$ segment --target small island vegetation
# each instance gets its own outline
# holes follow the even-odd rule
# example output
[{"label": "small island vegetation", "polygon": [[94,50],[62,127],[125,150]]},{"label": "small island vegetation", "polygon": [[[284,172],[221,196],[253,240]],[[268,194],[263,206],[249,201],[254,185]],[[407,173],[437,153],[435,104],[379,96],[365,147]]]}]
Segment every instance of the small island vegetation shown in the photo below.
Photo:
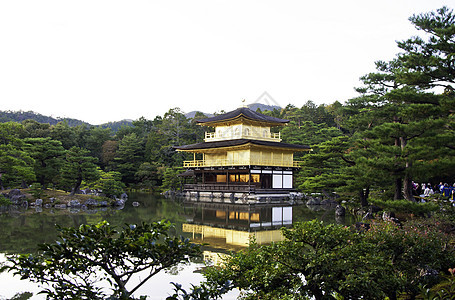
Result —
[{"label": "small island vegetation", "polygon": [[[253,244],[245,251],[233,254],[223,265],[207,269],[205,282],[188,292],[175,283],[175,293],[167,299],[217,299],[230,289],[239,288],[244,299],[450,299],[455,298],[455,213],[454,209],[455,153],[455,16],[452,9],[444,7],[435,11],[411,16],[410,21],[421,34],[397,43],[400,51],[392,61],[377,61],[377,70],[362,77],[363,86],[357,88],[359,96],[344,103],[320,104],[308,100],[300,109],[290,104],[283,108],[261,113],[290,120],[290,125],[282,129],[283,142],[311,145],[314,152],[300,156],[301,170],[294,185],[303,193],[321,193],[334,198],[341,205],[358,215],[360,222],[354,226],[328,225],[313,221],[297,224],[291,229],[283,229],[285,241],[264,246]],[[177,175],[187,154],[174,151],[174,146],[200,142],[205,132],[194,120],[205,116],[200,113],[189,119],[176,107],[152,120],[142,118],[114,132],[110,129],[86,125],[71,126],[65,121],[52,125],[29,120],[0,123],[0,189],[22,188],[37,199],[53,190],[61,190],[74,197],[84,189],[100,191],[108,198],[115,198],[126,189],[141,189],[155,192],[181,188],[182,181]],[[82,276],[91,275],[80,268],[84,258],[90,263],[101,249],[107,253],[117,246],[128,254],[141,249],[140,255],[151,255],[144,246],[155,241],[148,236],[163,232],[168,227],[148,227],[137,240],[127,238],[137,227],[129,227],[112,235],[103,235],[99,244],[90,245],[90,256],[75,258],[93,232],[111,230],[105,223],[94,227],[84,226],[78,229],[61,229],[63,240],[54,245],[43,245],[39,257],[17,256],[11,258],[11,269],[24,277],[49,282],[55,281],[48,272],[53,268],[65,276],[82,272]],[[126,300],[132,293],[121,289],[121,281],[110,278],[115,296]],[[94,291],[90,281],[87,286],[73,284],[72,278],[67,281],[73,292],[88,293]],[[48,295],[62,295],[67,292],[64,285],[55,285]],[[11,197],[3,193],[0,204],[11,204]],[[69,233],[77,235],[73,245],[64,235]],[[107,257],[106,265],[117,257]]]}]

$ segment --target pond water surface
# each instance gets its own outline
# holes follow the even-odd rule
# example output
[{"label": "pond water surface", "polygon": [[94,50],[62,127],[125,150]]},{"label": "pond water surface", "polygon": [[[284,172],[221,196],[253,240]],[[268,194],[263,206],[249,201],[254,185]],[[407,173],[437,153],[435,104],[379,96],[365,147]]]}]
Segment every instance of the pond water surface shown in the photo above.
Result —
[{"label": "pond water surface", "polygon": [[[173,200],[152,194],[132,193],[123,209],[108,208],[95,210],[30,208],[26,209],[11,209],[0,212],[0,263],[4,262],[8,254],[35,252],[39,243],[53,243],[57,237],[55,223],[64,227],[77,226],[84,224],[95,224],[104,220],[119,228],[126,224],[136,224],[166,219],[176,225],[174,234],[184,236],[197,243],[202,242],[209,244],[204,247],[204,259],[194,261],[188,265],[182,265],[156,275],[139,290],[136,296],[148,294],[148,299],[164,299],[174,290],[170,282],[180,283],[186,288],[203,280],[201,272],[207,260],[216,261],[222,255],[247,247],[250,237],[254,236],[258,243],[267,243],[281,239],[279,228],[285,226],[290,227],[294,222],[318,219],[328,223],[350,224],[352,219],[336,219],[334,209],[321,209],[321,207],[291,206],[273,204],[253,205],[235,205],[227,203],[190,203],[179,200]],[[19,292],[33,292],[32,299],[45,299],[44,295],[37,294],[42,288],[36,284],[21,279],[4,272],[0,277],[0,299],[10,299]],[[238,291],[227,295],[224,299],[235,299]],[[140,204],[137,208],[131,204],[135,201]]]}]

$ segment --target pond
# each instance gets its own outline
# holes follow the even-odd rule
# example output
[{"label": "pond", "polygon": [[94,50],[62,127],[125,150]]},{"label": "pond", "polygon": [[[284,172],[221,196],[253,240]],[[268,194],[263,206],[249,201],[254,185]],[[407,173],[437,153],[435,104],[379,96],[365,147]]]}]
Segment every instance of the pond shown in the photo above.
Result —
[{"label": "pond", "polygon": [[[17,209],[11,208],[7,211],[0,212],[0,263],[5,262],[5,255],[17,253],[30,253],[36,251],[38,243],[53,243],[57,237],[55,223],[64,227],[77,226],[84,224],[95,224],[104,220],[119,228],[125,224],[134,224],[157,221],[165,219],[175,224],[175,235],[184,236],[197,243],[203,242],[209,245],[203,247],[204,259],[194,261],[188,265],[179,266],[158,274],[139,290],[137,295],[149,295],[148,299],[164,299],[174,290],[170,282],[180,283],[187,289],[193,284],[198,284],[203,278],[201,271],[205,266],[204,260],[216,261],[221,255],[247,247],[250,237],[254,236],[257,243],[267,243],[280,240],[279,227],[291,226],[293,222],[312,220],[316,218],[328,223],[351,223],[352,219],[336,219],[334,209],[322,209],[318,207],[275,205],[277,204],[247,205],[237,205],[222,203],[190,203],[178,200],[172,200],[156,195],[141,193],[131,193],[124,208],[120,209],[107,208],[95,210],[30,208],[26,209]],[[0,299],[9,299],[21,292],[30,292],[34,294],[31,299],[44,299],[44,295],[36,295],[42,289],[36,284],[23,280],[4,272],[0,277]],[[236,293],[231,293],[223,299],[236,299]],[[136,207],[130,204],[135,201],[140,204]]]}]

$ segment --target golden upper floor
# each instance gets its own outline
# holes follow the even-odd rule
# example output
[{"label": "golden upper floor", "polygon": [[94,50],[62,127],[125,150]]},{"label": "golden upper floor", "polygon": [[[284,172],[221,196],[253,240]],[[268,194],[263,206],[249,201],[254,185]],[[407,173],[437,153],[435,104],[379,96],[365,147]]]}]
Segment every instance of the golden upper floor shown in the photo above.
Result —
[{"label": "golden upper floor", "polygon": [[247,124],[236,124],[234,125],[222,126],[218,126],[215,128],[215,132],[206,132],[204,141],[207,142],[218,141],[232,139],[251,139],[277,142],[281,142],[281,133],[271,133],[270,127],[262,126],[258,126]]},{"label": "golden upper floor", "polygon": [[[197,121],[200,125],[214,127],[215,131],[206,133],[204,142],[190,145],[176,146],[175,149],[179,151],[190,152],[194,153],[193,160],[184,162],[184,167],[190,168],[201,167],[230,166],[245,166],[252,165],[285,167],[299,167],[299,163],[293,160],[293,153],[300,151],[311,151],[310,147],[302,145],[294,145],[281,142],[281,134],[271,132],[271,127],[281,126],[286,125],[289,121],[272,117],[251,111],[250,109],[244,107],[228,113]],[[202,154],[202,159],[196,159],[196,154]]]},{"label": "golden upper floor", "polygon": [[287,120],[276,118],[255,112],[245,107],[243,107],[231,112],[205,119],[199,120],[196,122],[202,126],[208,126],[216,128],[214,132],[206,132],[205,137],[205,142],[209,142],[236,139],[251,139],[276,142],[281,142],[281,133],[271,133],[271,127],[286,125],[289,121]]}]

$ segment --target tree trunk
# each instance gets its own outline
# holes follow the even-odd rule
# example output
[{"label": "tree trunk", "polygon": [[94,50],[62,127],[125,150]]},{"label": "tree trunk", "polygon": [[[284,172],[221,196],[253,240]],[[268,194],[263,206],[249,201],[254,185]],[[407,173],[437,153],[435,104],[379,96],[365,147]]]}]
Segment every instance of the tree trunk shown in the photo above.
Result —
[{"label": "tree trunk", "polygon": [[413,188],[412,181],[408,174],[406,174],[403,180],[403,194],[405,199],[411,201],[415,201],[413,194]]},{"label": "tree trunk", "polygon": [[[410,161],[406,161],[403,182],[403,195],[405,199],[410,201],[414,201],[413,191],[413,187],[411,177],[409,173],[409,169],[410,169],[412,165]],[[403,153],[405,152],[405,148],[407,144],[407,141],[405,137],[400,137],[401,151]]]},{"label": "tree trunk", "polygon": [[[398,177],[395,178],[394,189],[394,200],[399,200],[403,199],[402,189],[403,185],[402,182],[402,178]],[[394,142],[395,147],[400,147],[402,152],[403,150],[402,139],[400,138],[396,138],[395,137]],[[399,123],[399,120],[397,116],[393,116],[393,122],[395,123]],[[400,157],[400,155],[396,155],[396,160],[399,161]],[[394,176],[399,176],[397,169],[395,172],[397,174]]]},{"label": "tree trunk", "polygon": [[399,200],[403,199],[402,192],[402,180],[401,178],[397,178],[396,177],[394,187],[395,185],[394,194],[394,200]]},{"label": "tree trunk", "polygon": [[27,182],[24,181],[26,180],[22,180],[21,187],[24,189],[28,188],[28,186]]},{"label": "tree trunk", "polygon": [[72,196],[76,194],[78,192],[82,182],[82,177],[78,177],[77,181],[70,195]]}]

